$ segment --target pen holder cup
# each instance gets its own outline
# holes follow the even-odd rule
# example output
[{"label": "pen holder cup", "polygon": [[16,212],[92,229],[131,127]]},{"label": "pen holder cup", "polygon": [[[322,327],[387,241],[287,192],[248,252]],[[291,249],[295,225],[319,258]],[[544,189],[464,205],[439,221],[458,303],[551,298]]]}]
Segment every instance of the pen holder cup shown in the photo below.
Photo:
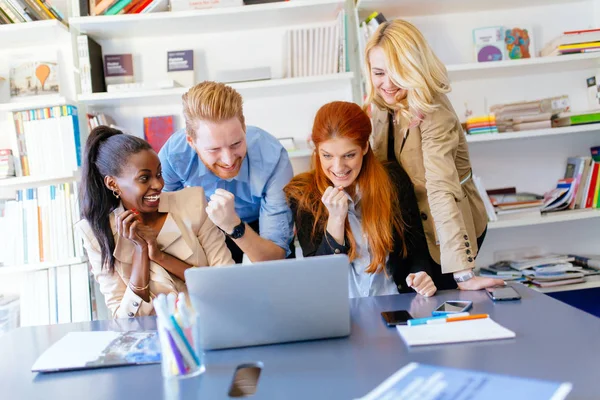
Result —
[{"label": "pen holder cup", "polygon": [[197,318],[192,319],[191,324],[186,325],[178,318],[172,317],[166,321],[160,318],[157,319],[157,327],[160,339],[162,359],[161,360],[161,367],[163,378],[171,378],[182,379],[197,376],[203,373],[205,370],[203,351],[200,341]]}]

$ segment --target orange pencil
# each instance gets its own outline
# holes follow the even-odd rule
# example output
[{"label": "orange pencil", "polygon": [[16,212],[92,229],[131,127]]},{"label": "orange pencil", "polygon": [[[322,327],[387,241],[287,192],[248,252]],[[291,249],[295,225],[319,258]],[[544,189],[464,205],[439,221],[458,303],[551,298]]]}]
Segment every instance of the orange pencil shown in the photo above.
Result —
[{"label": "orange pencil", "polygon": [[487,314],[476,314],[472,315],[457,317],[453,317],[455,318],[450,317],[446,319],[446,322],[453,322],[469,320],[480,319],[488,318],[490,316]]}]

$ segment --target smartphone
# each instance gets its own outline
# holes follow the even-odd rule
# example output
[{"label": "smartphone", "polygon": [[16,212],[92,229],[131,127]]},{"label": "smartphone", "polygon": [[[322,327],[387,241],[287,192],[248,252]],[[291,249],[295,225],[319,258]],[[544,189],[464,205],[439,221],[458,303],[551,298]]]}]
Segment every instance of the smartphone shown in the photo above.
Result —
[{"label": "smartphone", "polygon": [[508,286],[503,286],[497,287],[486,288],[486,291],[493,301],[519,300],[521,297],[519,293],[512,287]]},{"label": "smartphone", "polygon": [[381,312],[381,314],[388,326],[402,325],[406,325],[408,320],[413,318],[409,312],[405,310],[397,310],[395,311],[391,311]]},{"label": "smartphone", "polygon": [[456,313],[465,312],[472,308],[472,301],[447,301],[442,304],[436,309],[431,314],[435,316],[438,315],[444,315]]}]

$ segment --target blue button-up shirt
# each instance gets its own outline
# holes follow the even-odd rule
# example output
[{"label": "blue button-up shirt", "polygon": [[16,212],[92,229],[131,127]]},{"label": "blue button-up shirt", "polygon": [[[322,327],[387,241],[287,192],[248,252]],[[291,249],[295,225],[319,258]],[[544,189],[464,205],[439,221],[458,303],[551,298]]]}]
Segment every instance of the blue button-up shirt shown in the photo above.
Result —
[{"label": "blue button-up shirt", "polygon": [[187,143],[185,130],[180,130],[174,133],[163,146],[159,154],[162,166],[162,172],[165,183],[164,191],[176,191],[188,186],[203,186],[208,201],[218,187],[235,194],[235,209],[239,217],[245,222],[251,222],[259,220],[260,236],[273,242],[285,250],[289,256],[289,247],[293,233],[293,224],[292,215],[282,189],[294,177],[288,154],[278,140],[268,133],[256,127],[248,126],[246,132],[247,154],[243,161],[238,175],[230,180],[219,178],[206,167],[197,154]]}]

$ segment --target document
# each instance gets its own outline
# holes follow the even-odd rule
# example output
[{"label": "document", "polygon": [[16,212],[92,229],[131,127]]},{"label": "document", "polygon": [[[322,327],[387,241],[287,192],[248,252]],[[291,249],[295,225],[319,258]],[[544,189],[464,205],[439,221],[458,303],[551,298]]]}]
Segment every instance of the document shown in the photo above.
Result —
[{"label": "document", "polygon": [[572,389],[572,384],[484,373],[480,372],[410,363],[398,371],[365,396],[356,400],[492,400],[564,400]]},{"label": "document", "polygon": [[161,363],[160,345],[156,331],[144,332],[133,332],[93,331],[91,332],[70,332],[45,351],[36,361],[32,367],[32,372],[47,372],[108,367],[126,365]]},{"label": "document", "polygon": [[516,336],[514,332],[503,327],[488,317],[483,319],[471,320],[441,324],[429,324],[413,326],[397,326],[399,333],[407,346],[415,346],[439,344],[479,341],[513,338]]}]

